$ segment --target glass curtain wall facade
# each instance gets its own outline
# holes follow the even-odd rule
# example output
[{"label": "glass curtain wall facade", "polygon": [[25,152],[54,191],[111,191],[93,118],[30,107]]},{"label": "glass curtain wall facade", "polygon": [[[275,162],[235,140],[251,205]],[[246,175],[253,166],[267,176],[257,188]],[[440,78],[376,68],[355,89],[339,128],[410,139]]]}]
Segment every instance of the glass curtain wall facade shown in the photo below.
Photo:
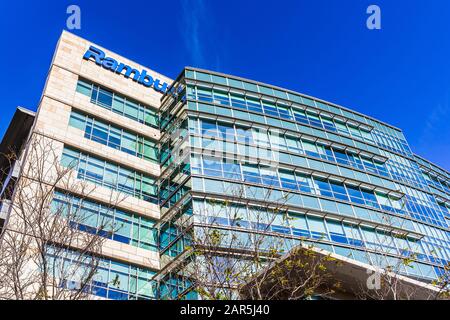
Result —
[{"label": "glass curtain wall facade", "polygon": [[[406,255],[414,258],[410,268],[402,268],[401,272],[413,278],[429,281],[438,277],[450,259],[449,202],[450,181],[448,172],[413,154],[402,132],[396,128],[347,109],[290,91],[240,78],[192,68],[186,68],[161,100],[160,117],[160,154],[161,176],[159,180],[159,198],[161,209],[161,220],[158,226],[161,269],[159,276],[159,299],[196,298],[190,290],[190,284],[179,271],[172,271],[175,265],[183,266],[184,252],[190,246],[190,233],[206,221],[212,225],[240,234],[258,232],[261,226],[252,219],[255,211],[263,211],[271,203],[282,201],[288,208],[289,224],[275,217],[269,230],[274,236],[288,238],[293,247],[301,241],[359,261],[382,266],[391,265]],[[227,206],[237,206],[241,214],[239,226],[227,215],[213,214],[221,210],[215,208],[218,198],[223,199]],[[238,202],[232,190],[240,190]],[[248,203],[258,201],[258,207]]]}]

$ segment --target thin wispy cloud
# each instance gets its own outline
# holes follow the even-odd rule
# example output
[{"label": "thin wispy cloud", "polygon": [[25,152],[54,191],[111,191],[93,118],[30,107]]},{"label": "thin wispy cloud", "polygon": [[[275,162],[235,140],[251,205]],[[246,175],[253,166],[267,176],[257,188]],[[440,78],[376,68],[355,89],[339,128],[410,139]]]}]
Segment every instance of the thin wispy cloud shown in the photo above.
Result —
[{"label": "thin wispy cloud", "polygon": [[425,120],[425,126],[419,137],[419,143],[418,147],[422,150],[422,155],[431,160],[433,160],[439,165],[447,169],[450,169],[450,163],[448,159],[450,155],[450,128],[448,125],[450,118],[450,105],[447,98],[447,101],[438,105],[430,110],[428,117]]},{"label": "thin wispy cloud", "polygon": [[200,33],[202,28],[206,28],[207,10],[203,0],[181,0],[182,12],[182,19],[181,30],[187,52],[193,65],[200,67],[206,65],[205,57],[204,44]]}]

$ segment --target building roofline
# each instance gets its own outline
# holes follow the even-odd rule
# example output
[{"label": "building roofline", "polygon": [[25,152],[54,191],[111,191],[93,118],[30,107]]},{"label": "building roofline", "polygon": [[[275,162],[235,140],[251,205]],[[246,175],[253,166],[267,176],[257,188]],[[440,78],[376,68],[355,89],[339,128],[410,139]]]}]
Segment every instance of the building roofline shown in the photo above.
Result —
[{"label": "building roofline", "polygon": [[430,164],[443,171],[448,175],[450,176],[450,171],[449,171],[446,169],[425,158],[415,153],[413,153],[414,157],[416,157]]},{"label": "building roofline", "polygon": [[169,84],[174,81],[172,78],[167,76],[163,74],[158,71],[155,71],[154,69],[140,63],[136,61],[126,57],[121,54],[120,54],[92,41],[75,34],[64,29],[63,29],[61,33],[60,38],[57,40],[61,39],[64,34],[67,34],[74,37],[87,42],[100,48],[106,50],[120,58],[122,58],[131,62],[145,69],[147,69],[147,71],[151,71],[165,78],[167,78]]},{"label": "building roofline", "polygon": [[274,85],[261,82],[229,74],[199,68],[188,66],[184,68],[195,71],[204,72],[216,75],[225,77],[229,77],[235,79],[269,87],[275,89],[288,92],[289,93],[303,96],[307,98],[316,100],[320,102],[325,103],[344,110],[350,112],[354,113],[360,116],[365,117],[373,121],[380,123],[402,133],[403,133],[402,129],[395,126],[387,123],[368,115],[364,114],[352,109],[319,98],[302,93]]},{"label": "building roofline", "polygon": [[36,112],[32,111],[32,110],[19,106],[18,105],[17,110],[25,114],[29,114],[27,115],[34,117],[36,116]]}]

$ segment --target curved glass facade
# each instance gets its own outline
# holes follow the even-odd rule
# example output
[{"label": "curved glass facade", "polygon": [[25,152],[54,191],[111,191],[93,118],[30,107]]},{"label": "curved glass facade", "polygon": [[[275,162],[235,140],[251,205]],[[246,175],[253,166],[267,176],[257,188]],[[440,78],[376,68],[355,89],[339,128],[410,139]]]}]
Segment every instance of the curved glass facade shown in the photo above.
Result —
[{"label": "curved glass facade", "polygon": [[[160,113],[161,136],[160,145],[161,176],[159,180],[161,213],[159,240],[162,267],[177,263],[190,240],[187,229],[200,228],[197,223],[208,223],[240,235],[267,229],[262,221],[254,222],[255,212],[265,210],[271,204],[279,202],[288,207],[288,221],[275,217],[268,230],[275,236],[289,238],[293,246],[303,241],[352,259],[384,267],[406,256],[414,258],[410,268],[403,268],[400,272],[420,280],[429,281],[438,277],[450,259],[450,234],[449,230],[450,206],[450,181],[448,172],[413,154],[401,130],[369,117],[330,103],[294,92],[244,79],[193,68],[186,68],[163,98]],[[185,281],[178,274],[162,271],[160,275],[160,298],[193,298]],[[239,207],[240,219],[239,226],[226,214],[219,214],[224,205]],[[239,192],[239,202],[235,196],[235,192]]]}]

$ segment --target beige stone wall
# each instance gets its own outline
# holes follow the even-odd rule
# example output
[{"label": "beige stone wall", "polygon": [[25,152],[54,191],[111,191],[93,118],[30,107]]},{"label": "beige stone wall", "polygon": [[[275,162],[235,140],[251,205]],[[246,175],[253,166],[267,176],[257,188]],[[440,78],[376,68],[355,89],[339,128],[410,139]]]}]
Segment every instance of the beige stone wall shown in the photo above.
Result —
[{"label": "beige stone wall", "polygon": [[[108,57],[112,57],[118,61],[135,68],[139,71],[143,69],[147,70],[149,75],[169,84],[173,81],[170,78],[153,71],[149,68],[136,63],[104,48],[98,45],[89,42],[70,33],[64,31],[59,41],[52,65],[60,67],[74,74],[80,75],[99,84],[115,90],[141,102],[158,108],[162,94],[126,78],[122,75],[116,74],[97,65],[92,61],[82,59],[83,55],[88,49],[91,44],[104,51]],[[74,94],[74,89],[70,92],[64,91],[60,93],[63,98],[67,94]],[[55,78],[56,83],[58,78]]]},{"label": "beige stone wall", "polygon": [[[98,119],[153,140],[157,141],[160,137],[159,131],[117,114],[91,103],[89,98],[76,92],[77,80],[81,77],[152,107],[159,108],[162,94],[151,88],[146,87],[111,71],[105,69],[91,61],[84,60],[83,56],[91,44],[103,50],[107,55],[140,71],[144,69],[155,79],[160,79],[161,83],[166,82],[170,85],[172,80],[143,66],[90,42],[64,31],[59,39],[39,106],[33,131],[53,140],[61,156],[64,145],[71,146],[84,152],[96,156],[157,178],[160,173],[159,165],[152,163],[101,144],[84,138],[84,132],[69,126],[69,118],[72,109],[77,109]],[[154,252],[108,240],[104,243],[103,254],[115,260],[126,262],[159,270],[159,254]],[[121,209],[130,211],[139,215],[156,219],[160,218],[159,206],[129,196],[116,205]],[[97,187],[89,196],[92,200],[108,203],[112,195],[119,198],[118,193],[102,187]]]}]

